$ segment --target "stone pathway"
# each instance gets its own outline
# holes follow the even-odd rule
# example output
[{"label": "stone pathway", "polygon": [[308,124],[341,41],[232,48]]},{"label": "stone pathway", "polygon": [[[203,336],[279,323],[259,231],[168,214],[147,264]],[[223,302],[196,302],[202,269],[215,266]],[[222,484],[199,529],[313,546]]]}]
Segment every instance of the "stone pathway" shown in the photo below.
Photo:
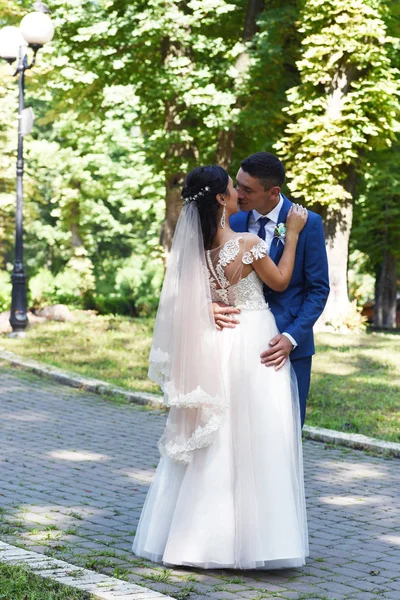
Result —
[{"label": "stone pathway", "polygon": [[311,557],[304,569],[267,572],[209,571],[203,572],[192,569],[166,569],[134,557],[130,550],[140,511],[158,459],[156,444],[164,426],[165,416],[162,412],[108,399],[62,386],[3,366],[0,371],[0,537],[2,541],[36,551],[70,563],[142,585],[181,600],[227,600],[275,598],[321,600],[366,600],[382,598],[400,600],[400,459],[387,459],[344,448],[327,447],[320,443],[306,441],[304,446]]}]

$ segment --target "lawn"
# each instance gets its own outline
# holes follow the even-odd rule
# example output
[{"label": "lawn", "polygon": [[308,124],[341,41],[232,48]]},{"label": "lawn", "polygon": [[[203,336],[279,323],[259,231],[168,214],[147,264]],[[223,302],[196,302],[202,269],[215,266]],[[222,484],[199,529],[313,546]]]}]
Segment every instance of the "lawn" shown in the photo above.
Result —
[{"label": "lawn", "polygon": [[41,577],[34,574],[28,568],[23,566],[9,565],[4,563],[0,563],[0,599],[9,600],[89,600],[94,597],[92,595]]},{"label": "lawn", "polygon": [[347,335],[325,334],[320,333],[316,336],[317,344],[317,353],[314,359],[312,381],[308,405],[307,423],[338,430],[359,433],[400,443],[400,335],[392,333],[370,333]]},{"label": "lawn", "polygon": [[160,388],[147,379],[147,361],[150,347],[154,319],[132,319],[116,316],[97,316],[90,312],[75,311],[75,320],[67,323],[46,322],[30,328],[26,339],[11,339],[4,335],[0,336],[0,348],[14,352],[22,356],[27,357],[90,377],[106,380],[124,388],[150,392],[158,392]]},{"label": "lawn", "polygon": [[[362,333],[347,335],[321,333],[316,336],[317,353],[314,358],[312,384],[308,404],[307,424],[352,432],[356,432],[383,439],[400,442],[400,335],[393,333]],[[150,392],[159,392],[157,386],[147,379],[147,359],[151,341],[153,319],[129,319],[124,317],[98,316],[89,313],[77,312],[75,321],[68,323],[48,322],[31,328],[25,339],[11,339],[5,336],[0,337],[0,348],[81,374],[109,381],[121,387]]]}]

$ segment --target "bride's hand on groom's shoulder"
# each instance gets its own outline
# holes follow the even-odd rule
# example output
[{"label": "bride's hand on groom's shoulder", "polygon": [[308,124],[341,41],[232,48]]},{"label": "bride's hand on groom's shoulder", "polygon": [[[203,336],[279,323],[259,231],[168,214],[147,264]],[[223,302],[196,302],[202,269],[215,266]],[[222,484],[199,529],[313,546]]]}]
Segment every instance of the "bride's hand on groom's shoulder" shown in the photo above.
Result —
[{"label": "bride's hand on groom's shoulder", "polygon": [[214,318],[217,330],[221,330],[225,328],[233,328],[241,322],[238,319],[235,315],[240,314],[240,310],[234,307],[225,305],[221,303],[213,302],[212,305]]},{"label": "bride's hand on groom's shoulder", "polygon": [[298,204],[293,204],[289,210],[286,222],[287,234],[293,234],[297,235],[301,232],[305,225],[307,221],[308,217],[308,213],[306,208]]}]

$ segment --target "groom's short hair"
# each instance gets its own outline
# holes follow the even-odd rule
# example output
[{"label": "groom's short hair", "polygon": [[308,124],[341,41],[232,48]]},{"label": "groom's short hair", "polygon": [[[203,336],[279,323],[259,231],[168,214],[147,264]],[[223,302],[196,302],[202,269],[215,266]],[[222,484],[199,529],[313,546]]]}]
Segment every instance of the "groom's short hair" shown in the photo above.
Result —
[{"label": "groom's short hair", "polygon": [[285,169],[283,164],[279,158],[272,153],[264,152],[258,152],[251,155],[242,161],[240,165],[243,171],[260,180],[266,189],[276,186],[281,187],[285,181]]}]

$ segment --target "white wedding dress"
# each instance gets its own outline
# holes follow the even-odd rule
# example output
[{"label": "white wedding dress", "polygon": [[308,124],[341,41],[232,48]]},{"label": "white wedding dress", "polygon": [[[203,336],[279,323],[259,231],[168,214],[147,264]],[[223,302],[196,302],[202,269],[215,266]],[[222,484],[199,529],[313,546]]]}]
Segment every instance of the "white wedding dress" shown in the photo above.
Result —
[{"label": "white wedding dress", "polygon": [[[211,444],[195,451],[191,462],[180,462],[165,454],[161,459],[143,509],[133,546],[134,554],[167,565],[186,565],[202,568],[275,569],[303,566],[308,552],[308,540],[304,493],[300,421],[296,382],[289,361],[278,372],[261,364],[259,354],[267,348],[269,340],[279,332],[263,295],[263,284],[253,269],[248,273],[253,261],[262,259],[267,253],[265,241],[248,246],[255,237],[245,233],[236,235],[223,246],[206,253],[209,282],[213,299],[240,308],[240,325],[217,333],[218,369],[222,371],[228,405],[221,413],[221,421]],[[187,350],[196,353],[196,348]]]}]

